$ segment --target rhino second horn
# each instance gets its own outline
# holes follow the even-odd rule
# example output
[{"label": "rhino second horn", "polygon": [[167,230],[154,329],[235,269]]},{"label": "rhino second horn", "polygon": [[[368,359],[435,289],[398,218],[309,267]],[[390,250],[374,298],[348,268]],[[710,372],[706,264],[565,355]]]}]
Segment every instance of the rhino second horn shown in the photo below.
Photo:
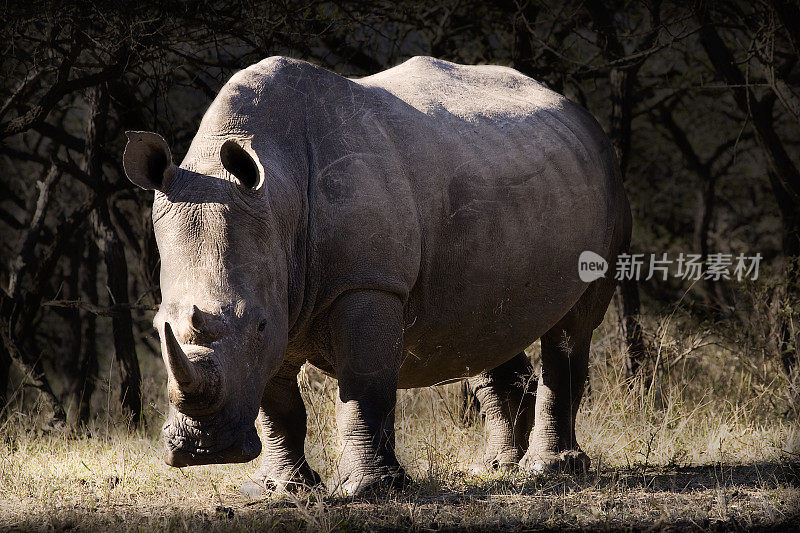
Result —
[{"label": "rhino second horn", "polygon": [[165,322],[164,327],[165,341],[166,361],[169,373],[176,383],[181,391],[187,393],[197,391],[200,387],[200,377],[198,371],[183,351],[179,343],[175,337],[169,323]]},{"label": "rhino second horn", "polygon": [[209,342],[219,339],[223,334],[223,323],[221,319],[202,311],[194,304],[190,317],[191,327]]}]

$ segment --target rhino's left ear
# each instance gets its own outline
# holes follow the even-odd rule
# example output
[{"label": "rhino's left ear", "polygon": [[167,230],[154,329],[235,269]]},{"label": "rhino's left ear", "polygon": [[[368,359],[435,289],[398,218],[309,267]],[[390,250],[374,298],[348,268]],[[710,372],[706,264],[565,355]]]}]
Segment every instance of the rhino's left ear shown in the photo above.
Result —
[{"label": "rhino's left ear", "polygon": [[242,146],[234,140],[230,139],[221,145],[220,154],[220,158],[224,168],[232,175],[244,186],[253,189],[258,189],[263,181],[262,178],[262,172],[254,157]]},{"label": "rhino's left ear", "polygon": [[123,155],[123,167],[129,180],[136,185],[144,189],[164,191],[168,180],[174,173],[176,168],[171,159],[171,153],[167,144],[163,137],[155,133],[143,131],[127,131],[128,142]]}]

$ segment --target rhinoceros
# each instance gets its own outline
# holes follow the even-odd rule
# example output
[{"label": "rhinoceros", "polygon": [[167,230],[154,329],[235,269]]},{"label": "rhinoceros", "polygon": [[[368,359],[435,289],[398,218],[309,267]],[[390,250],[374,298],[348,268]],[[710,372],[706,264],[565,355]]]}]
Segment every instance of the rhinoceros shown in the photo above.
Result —
[{"label": "rhinoceros", "polygon": [[[481,466],[544,473],[560,468],[588,468],[589,460],[576,441],[575,418],[587,376],[591,334],[603,318],[616,284],[611,274],[586,283],[579,276],[578,257],[587,250],[613,265],[630,242],[631,214],[611,143],[588,111],[517,71],[503,66],[466,66],[420,56],[374,75],[352,80],[301,60],[272,56],[233,75],[210,105],[180,167],[174,165],[168,144],[157,133],[130,131],[123,158],[125,173],[135,185],[155,191],[152,216],[161,262],[162,303],[155,319],[168,375],[169,410],[163,429],[165,463],[174,466],[245,462],[262,455],[260,467],[243,488],[251,494],[261,489],[283,490],[322,482],[305,458],[306,413],[296,377],[306,361],[339,381],[335,408],[341,456],[330,488],[350,496],[410,482],[395,453],[394,421],[397,389],[428,386],[470,377],[486,419],[487,445]],[[533,395],[532,367],[523,349],[541,338],[541,372]],[[254,423],[262,426],[263,448]]]}]

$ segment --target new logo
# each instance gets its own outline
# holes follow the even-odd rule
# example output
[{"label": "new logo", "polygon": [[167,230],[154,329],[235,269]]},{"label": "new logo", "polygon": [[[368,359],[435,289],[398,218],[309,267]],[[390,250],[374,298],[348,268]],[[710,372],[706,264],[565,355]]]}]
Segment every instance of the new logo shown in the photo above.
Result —
[{"label": "new logo", "polygon": [[603,257],[591,251],[582,251],[579,257],[578,266],[579,277],[584,282],[589,283],[604,276],[608,269],[608,263]]}]

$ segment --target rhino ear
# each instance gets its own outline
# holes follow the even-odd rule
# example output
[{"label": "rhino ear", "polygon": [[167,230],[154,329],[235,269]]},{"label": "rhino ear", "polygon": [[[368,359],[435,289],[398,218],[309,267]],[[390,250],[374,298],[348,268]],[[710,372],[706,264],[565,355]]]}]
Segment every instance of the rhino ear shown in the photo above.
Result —
[{"label": "rhino ear", "polygon": [[123,165],[126,175],[131,182],[144,189],[164,191],[167,181],[174,173],[175,167],[172,162],[170,150],[164,138],[155,133],[142,131],[127,131],[128,142],[123,155]]},{"label": "rhino ear", "polygon": [[220,156],[223,167],[239,181],[244,186],[253,189],[258,189],[262,182],[259,166],[251,154],[243,147],[234,140],[228,139],[222,146],[220,150]]}]

